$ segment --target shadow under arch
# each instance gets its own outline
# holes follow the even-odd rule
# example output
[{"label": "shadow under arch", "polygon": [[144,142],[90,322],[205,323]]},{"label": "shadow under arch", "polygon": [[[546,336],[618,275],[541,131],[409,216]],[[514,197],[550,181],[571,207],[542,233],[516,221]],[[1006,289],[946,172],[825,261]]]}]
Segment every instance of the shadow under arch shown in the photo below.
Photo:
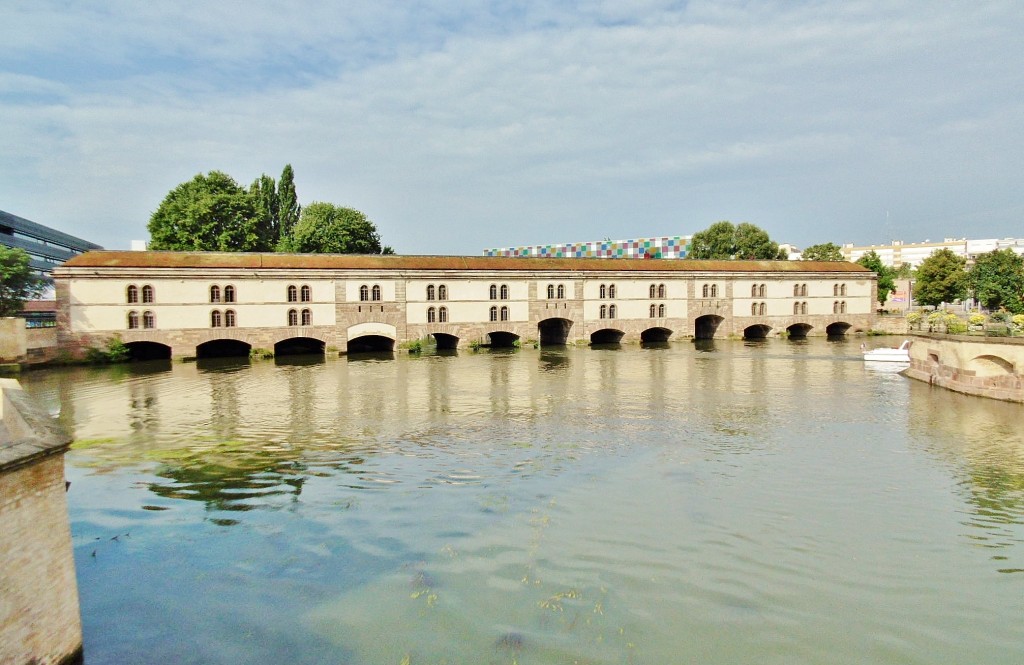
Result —
[{"label": "shadow under arch", "polygon": [[612,345],[619,344],[624,336],[624,331],[608,328],[594,331],[590,336],[590,341],[591,345]]},{"label": "shadow under arch", "polygon": [[672,330],[662,327],[654,327],[642,331],[640,336],[642,344],[661,343],[667,343],[673,332]]},{"label": "shadow under arch", "polygon": [[515,347],[516,343],[521,337],[514,333],[506,331],[493,331],[488,333],[489,347],[494,348],[511,348]]},{"label": "shadow under arch", "polygon": [[539,341],[541,346],[554,345],[566,345],[570,330],[573,324],[571,320],[560,318],[550,318],[540,321],[538,324]]},{"label": "shadow under arch", "polygon": [[201,359],[239,357],[248,357],[252,348],[251,344],[240,340],[230,339],[218,339],[205,342],[196,347],[196,358]]},{"label": "shadow under arch", "polygon": [[724,321],[723,317],[715,315],[705,315],[697,318],[694,323],[694,339],[713,339],[720,324]]},{"label": "shadow under arch", "polygon": [[852,324],[845,322],[835,322],[826,326],[826,333],[828,337],[836,337],[845,336],[850,328],[852,327]]},{"label": "shadow under arch", "polygon": [[431,333],[435,341],[436,349],[440,351],[447,351],[458,349],[459,337],[445,333]]},{"label": "shadow under arch", "polygon": [[326,346],[324,342],[315,338],[299,336],[301,337],[293,337],[281,340],[274,344],[274,356],[303,355],[319,354],[323,356]]},{"label": "shadow under arch", "polygon": [[370,334],[371,335],[364,335],[348,340],[346,348],[348,354],[359,353],[390,353],[394,351],[395,341],[388,337]]},{"label": "shadow under arch", "polygon": [[140,361],[159,360],[170,360],[172,356],[172,350],[170,346],[161,343],[149,341],[137,341],[126,343],[131,359]]},{"label": "shadow under arch", "polygon": [[790,339],[805,339],[809,332],[814,328],[809,324],[803,323],[799,323],[788,326],[787,329]]},{"label": "shadow under arch", "polygon": [[760,340],[766,339],[772,328],[765,324],[755,324],[744,329],[743,334],[744,339],[749,340],[753,339]]}]

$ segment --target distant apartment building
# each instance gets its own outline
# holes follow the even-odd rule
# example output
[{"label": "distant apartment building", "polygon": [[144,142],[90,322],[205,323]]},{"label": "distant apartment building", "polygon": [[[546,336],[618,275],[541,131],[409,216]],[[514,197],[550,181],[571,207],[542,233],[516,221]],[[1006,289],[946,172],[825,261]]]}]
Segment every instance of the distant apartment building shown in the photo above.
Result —
[{"label": "distant apartment building", "polygon": [[548,258],[651,258],[674,259],[686,258],[691,236],[663,236],[623,240],[607,240],[547,245],[536,245],[516,247],[485,249],[482,255],[490,257],[509,257],[518,258],[525,257]]},{"label": "distant apartment building", "polygon": [[48,278],[52,270],[74,256],[87,251],[103,249],[98,245],[0,210],[0,245],[24,250],[29,255],[31,269]]},{"label": "distant apartment building", "polygon": [[874,251],[880,258],[884,265],[897,268],[907,264],[912,268],[916,268],[934,252],[943,249],[948,249],[958,256],[966,257],[970,262],[979,255],[996,250],[1011,249],[1018,254],[1024,255],[1024,240],[1015,238],[972,240],[964,238],[947,238],[940,242],[925,241],[918,243],[906,243],[897,239],[888,244],[861,246],[846,243],[842,248],[844,259],[855,262],[862,256],[870,251]]}]

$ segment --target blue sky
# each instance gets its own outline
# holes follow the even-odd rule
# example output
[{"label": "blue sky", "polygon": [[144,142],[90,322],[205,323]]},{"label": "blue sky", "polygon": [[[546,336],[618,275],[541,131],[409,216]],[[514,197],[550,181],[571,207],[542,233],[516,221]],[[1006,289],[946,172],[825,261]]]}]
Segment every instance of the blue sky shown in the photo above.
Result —
[{"label": "blue sky", "polygon": [[0,209],[116,249],[148,236],[145,223],[169,190],[200,172],[222,169],[245,186],[263,172],[277,177],[286,163],[294,165],[300,202],[326,201],[363,210],[400,254],[478,254],[485,247],[693,233],[720,219],[755,222],[778,241],[797,244],[1024,236],[1024,9],[1018,0],[961,2],[794,1],[418,2],[319,3],[309,10],[294,2],[60,2],[7,0],[0,13]]}]

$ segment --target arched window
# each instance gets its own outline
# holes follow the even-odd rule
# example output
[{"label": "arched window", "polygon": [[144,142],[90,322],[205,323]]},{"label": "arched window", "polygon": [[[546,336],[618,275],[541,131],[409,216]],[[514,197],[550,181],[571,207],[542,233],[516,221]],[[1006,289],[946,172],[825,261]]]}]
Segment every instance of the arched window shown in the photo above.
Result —
[{"label": "arched window", "polygon": [[807,284],[805,283],[801,285],[801,289],[800,294],[804,298],[807,294]]},{"label": "arched window", "polygon": [[306,326],[312,325],[312,314],[310,309],[306,308],[301,311],[301,325]]},{"label": "arched window", "polygon": [[139,326],[139,317],[137,311],[130,311],[127,315],[127,325],[128,329],[137,329]]},{"label": "arched window", "polygon": [[616,288],[614,284],[610,285],[609,284],[608,292],[608,296],[610,299],[614,299],[616,297],[615,292],[616,294]]},{"label": "arched window", "polygon": [[658,315],[661,319],[665,317],[665,305],[663,304],[659,304],[658,309]]},{"label": "arched window", "polygon": [[154,288],[149,285],[144,285],[142,288],[142,303],[154,303]]},{"label": "arched window", "polygon": [[491,300],[496,300],[498,296],[497,297],[498,292],[496,284],[492,284],[489,288],[489,296]]},{"label": "arched window", "polygon": [[840,287],[840,296],[844,296],[844,298],[847,294],[847,285],[843,283]]},{"label": "arched window", "polygon": [[433,307],[429,307],[427,310],[427,323],[434,323],[436,319],[436,309]]},{"label": "arched window", "polygon": [[801,303],[801,314],[807,315],[807,303],[806,301]]},{"label": "arched window", "polygon": [[220,310],[213,310],[211,313],[211,320],[210,318],[211,327],[221,327],[222,323],[222,318]]},{"label": "arched window", "polygon": [[666,297],[666,288],[665,284],[659,284],[658,289],[658,298],[661,299]]},{"label": "arched window", "polygon": [[709,285],[704,283],[702,291],[702,296],[705,298],[709,297]]},{"label": "arched window", "polygon": [[800,294],[800,285],[798,284],[794,284],[793,291],[793,296],[799,296]]},{"label": "arched window", "polygon": [[221,299],[221,295],[219,286],[213,284],[210,288],[210,303],[219,303]]},{"label": "arched window", "polygon": [[602,284],[601,283],[599,290],[599,297],[604,300],[607,296],[607,289],[606,285]]},{"label": "arched window", "polygon": [[148,310],[143,313],[143,328],[150,329],[155,328],[155,316],[153,312]]},{"label": "arched window", "polygon": [[793,314],[795,314],[795,315],[800,313],[800,303],[798,302],[794,302],[793,310]]},{"label": "arched window", "polygon": [[557,298],[560,299],[564,299],[565,297],[565,289],[564,285],[558,285],[557,290]]},{"label": "arched window", "polygon": [[[655,318],[656,314],[656,305],[652,303],[649,308],[649,317],[651,318]],[[652,285],[652,289],[654,288]]]},{"label": "arched window", "polygon": [[834,301],[833,306],[833,312],[834,314],[839,313],[839,305],[838,301]]},{"label": "arched window", "polygon": [[656,298],[657,288],[655,284],[651,284],[649,288],[649,297],[652,299]]},{"label": "arched window", "polygon": [[236,327],[236,318],[235,311],[229,309],[224,312],[224,321],[225,327]]},{"label": "arched window", "polygon": [[[364,301],[364,302],[369,300],[369,289],[367,285],[361,285],[359,292],[360,296],[359,297],[360,301]],[[295,301],[290,299],[290,302]],[[289,288],[294,288],[293,286]]]},{"label": "arched window", "polygon": [[496,306],[492,306],[489,311],[489,321],[497,321],[497,315],[498,311]]},{"label": "arched window", "polygon": [[438,311],[438,321],[441,323],[446,323],[448,320],[448,313],[447,308],[442,306]]},{"label": "arched window", "polygon": [[500,299],[505,300],[509,299],[509,289],[507,285],[503,284],[500,288]]},{"label": "arched window", "polygon": [[840,313],[846,313],[847,311],[847,305],[846,301],[841,301],[840,304]]},{"label": "arched window", "polygon": [[600,306],[599,317],[600,319],[604,319],[607,318],[607,306],[603,304]]},{"label": "arched window", "polygon": [[[289,285],[287,288],[287,302],[298,302],[298,291],[296,285]],[[367,298],[361,298],[361,300],[365,300]],[[366,288],[365,286],[361,288]]]},{"label": "arched window", "polygon": [[615,304],[611,304],[608,309],[608,319],[612,319],[616,318],[616,306]]},{"label": "arched window", "polygon": [[766,314],[766,303],[763,302],[759,304],[759,315],[763,315],[762,316]]},{"label": "arched window", "polygon": [[372,301],[381,301],[381,289],[379,285],[373,285],[371,292]]},{"label": "arched window", "polygon": [[751,289],[751,297],[758,297],[758,285],[754,284]]},{"label": "arched window", "polygon": [[711,297],[715,299],[718,295],[718,288],[717,284],[712,284],[711,287]]},{"label": "arched window", "polygon": [[126,290],[126,303],[133,304],[138,302],[138,290],[137,286],[133,285],[129,285]]},{"label": "arched window", "polygon": [[502,306],[500,313],[501,321],[509,321],[509,308],[506,306]]},{"label": "arched window", "polygon": [[224,302],[229,303],[234,303],[236,299],[235,298],[235,289],[232,285],[228,285],[224,287]]},{"label": "arched window", "polygon": [[766,284],[761,284],[759,287],[759,297],[765,297],[766,293]]},{"label": "arched window", "polygon": [[447,300],[447,290],[446,285],[438,285],[438,299],[442,301]]},{"label": "arched window", "polygon": [[307,285],[303,285],[300,290],[300,294],[301,302],[311,302],[311,288]]},{"label": "arched window", "polygon": [[287,314],[288,326],[298,326],[298,312],[294,309],[290,309]]},{"label": "arched window", "polygon": [[555,289],[554,285],[550,284],[547,287],[547,298],[552,300],[555,296]]},{"label": "arched window", "polygon": [[758,312],[758,305],[756,302],[751,304],[751,314],[752,316],[756,316]]},{"label": "arched window", "polygon": [[838,296],[839,294],[839,284],[837,283],[835,284],[834,285],[834,296]]},{"label": "arched window", "polygon": [[435,300],[435,286],[431,284],[427,286],[426,293],[426,298],[429,302]]}]

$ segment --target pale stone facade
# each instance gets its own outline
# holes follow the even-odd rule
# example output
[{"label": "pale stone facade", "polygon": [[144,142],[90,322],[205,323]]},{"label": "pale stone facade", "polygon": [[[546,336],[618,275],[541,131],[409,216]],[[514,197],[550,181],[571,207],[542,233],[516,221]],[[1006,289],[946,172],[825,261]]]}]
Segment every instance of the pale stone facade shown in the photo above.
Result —
[{"label": "pale stone facade", "polygon": [[170,347],[173,356],[193,356],[206,341],[233,340],[266,350],[289,339],[308,338],[342,351],[359,338],[377,337],[401,344],[431,335],[445,337],[452,346],[495,343],[500,336],[551,343],[573,343],[611,339],[627,341],[732,336],[823,335],[871,329],[876,291],[875,274],[853,264],[817,262],[727,262],[589,259],[520,259],[469,257],[392,257],[177,253],[165,252],[93,252],[75,258],[55,273],[61,343],[68,348],[96,345],[115,334],[128,343],[153,342]]},{"label": "pale stone facade", "polygon": [[1024,340],[1017,338],[973,338],[961,336],[929,333],[919,333],[914,336],[910,349],[911,364],[905,373],[909,377],[958,392],[1005,401],[1024,403]]}]

